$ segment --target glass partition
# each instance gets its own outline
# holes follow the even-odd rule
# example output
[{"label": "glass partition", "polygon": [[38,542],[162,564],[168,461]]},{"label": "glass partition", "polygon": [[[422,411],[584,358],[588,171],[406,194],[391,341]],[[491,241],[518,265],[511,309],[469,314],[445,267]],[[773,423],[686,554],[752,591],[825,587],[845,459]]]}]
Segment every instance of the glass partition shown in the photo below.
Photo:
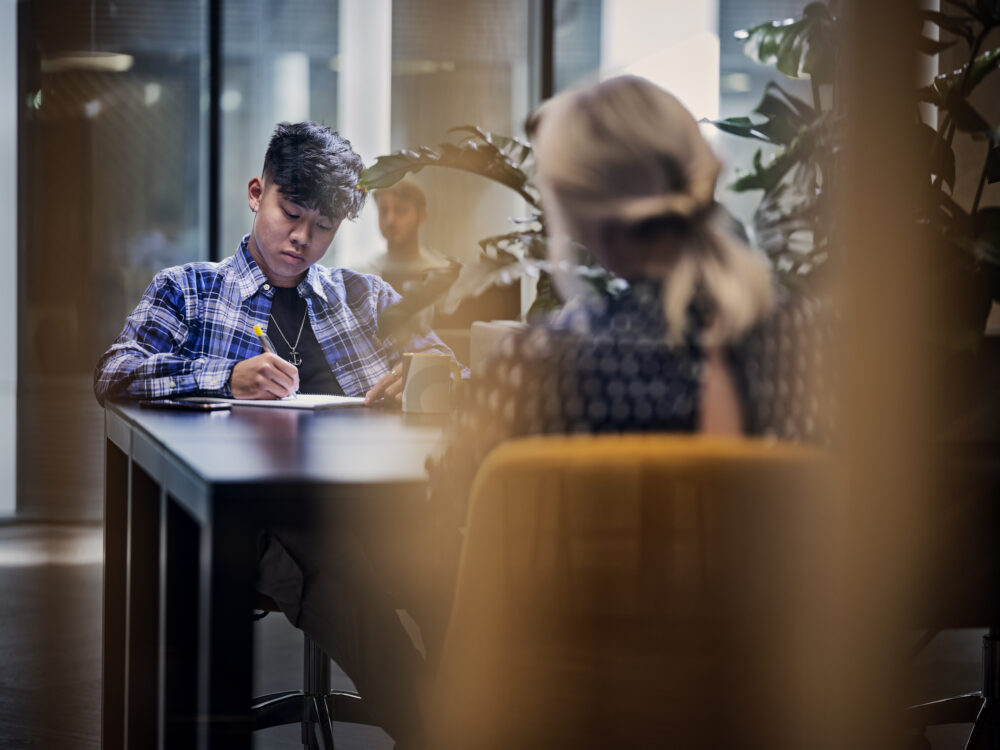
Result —
[{"label": "glass partition", "polygon": [[203,257],[203,48],[205,9],[203,0],[178,0],[167,5],[149,0],[119,0],[114,3],[25,0],[19,4],[19,190],[18,440],[19,514],[30,516],[81,518],[100,516],[102,504],[103,418],[91,389],[92,370],[158,268]]},{"label": "glass partition", "polygon": [[[379,153],[452,139],[449,128],[466,124],[521,137],[540,72],[531,36],[540,1],[302,0],[119,0],[115,3],[23,0],[17,4],[18,240],[18,464],[20,511],[29,515],[87,517],[101,514],[101,413],[91,393],[92,366],[120,329],[155,270],[181,261],[228,257],[250,225],[245,183],[259,172],[268,138],[278,120],[313,119],[342,130],[369,164]],[[707,0],[681,4],[626,0],[554,0],[551,35],[539,43],[551,58],[554,90],[625,71],[645,75],[677,93],[700,118],[745,113],[755,104],[768,73],[743,57],[733,30],[799,10],[802,2]],[[476,257],[480,238],[509,230],[509,216],[523,216],[527,207],[512,192],[473,175],[428,167],[413,178],[427,193],[428,216],[421,239],[426,248],[464,260]],[[371,201],[358,224],[344,227],[325,263],[360,266],[384,248]],[[207,137],[209,5],[222,21],[219,153],[211,153]],[[208,167],[220,172],[218,235],[208,242]],[[731,167],[748,163],[747,143],[714,136]],[[721,198],[739,213],[741,197],[725,192]],[[63,459],[57,479],[48,469],[53,453]],[[746,196],[744,214],[751,212],[754,196]]]},{"label": "glass partition", "polygon": [[[474,124],[492,132],[523,137],[523,126],[529,110],[528,28],[529,2],[492,0],[472,3],[428,3],[415,0],[393,0],[390,149],[436,144],[452,138],[449,128]],[[421,240],[432,251],[462,259],[473,259],[479,251],[477,241],[488,235],[509,231],[508,217],[523,215],[525,208],[522,201],[510,191],[478,177],[449,170],[429,168],[412,178],[426,191],[428,216]]]},{"label": "glass partition", "polygon": [[[812,101],[809,80],[793,80],[776,73],[773,67],[762,65],[747,57],[743,51],[743,41],[734,37],[735,32],[767,22],[800,15],[805,3],[800,0],[770,0],[754,2],[742,2],[738,0],[719,0],[720,77],[719,82],[719,118],[746,116],[758,105],[768,80],[775,80],[793,95]],[[720,179],[720,186],[728,185],[735,179],[737,170],[749,170],[755,152],[761,147],[766,156],[773,152],[772,148],[760,142],[720,134],[713,129],[704,131],[711,136],[724,164],[724,171]],[[737,193],[723,188],[718,197],[748,228],[752,227],[754,211],[760,200],[760,192]]]},{"label": "glass partition", "polygon": [[276,122],[311,120],[338,128],[338,50],[339,4],[334,0],[249,0],[242,2],[224,2],[222,17],[221,170],[219,203],[222,216],[215,258],[229,257],[249,228],[251,216],[247,204],[247,184],[250,178],[259,175],[268,142]]}]

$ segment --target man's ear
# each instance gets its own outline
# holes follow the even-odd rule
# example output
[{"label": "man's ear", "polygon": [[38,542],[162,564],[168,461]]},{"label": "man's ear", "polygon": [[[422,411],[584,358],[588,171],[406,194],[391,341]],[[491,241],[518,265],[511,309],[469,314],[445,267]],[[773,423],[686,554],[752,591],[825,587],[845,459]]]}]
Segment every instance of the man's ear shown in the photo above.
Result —
[{"label": "man's ear", "polygon": [[248,184],[248,201],[251,211],[255,213],[259,210],[264,190],[264,185],[263,180],[259,177],[253,177]]}]

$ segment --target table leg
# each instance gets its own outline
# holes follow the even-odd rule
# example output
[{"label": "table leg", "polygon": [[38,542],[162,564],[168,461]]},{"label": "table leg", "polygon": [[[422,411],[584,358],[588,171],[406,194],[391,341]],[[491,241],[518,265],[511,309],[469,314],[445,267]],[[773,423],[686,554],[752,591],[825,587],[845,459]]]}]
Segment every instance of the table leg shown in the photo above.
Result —
[{"label": "table leg", "polygon": [[103,608],[102,694],[101,747],[107,750],[122,750],[124,746],[125,712],[125,654],[127,534],[127,513],[129,460],[125,453],[111,440],[106,440],[104,531]]},{"label": "table leg", "polygon": [[199,680],[199,700],[202,715],[206,717],[198,746],[206,750],[250,750],[252,723],[250,713],[252,696],[253,657],[252,607],[254,602],[257,554],[254,529],[239,498],[217,497],[213,499],[211,523],[202,532],[200,579]]},{"label": "table leg", "polygon": [[198,635],[199,609],[198,585],[200,528],[197,522],[167,493],[164,498],[162,509],[161,542],[163,553],[161,567],[162,612],[161,673],[163,677],[161,710],[163,742],[161,750],[176,748],[195,748],[197,743]]},{"label": "table leg", "polygon": [[159,629],[159,525],[162,488],[140,467],[134,463],[131,469],[128,523],[128,566],[126,635],[127,641],[126,684],[126,747],[142,750],[157,748],[159,667],[158,651]]}]

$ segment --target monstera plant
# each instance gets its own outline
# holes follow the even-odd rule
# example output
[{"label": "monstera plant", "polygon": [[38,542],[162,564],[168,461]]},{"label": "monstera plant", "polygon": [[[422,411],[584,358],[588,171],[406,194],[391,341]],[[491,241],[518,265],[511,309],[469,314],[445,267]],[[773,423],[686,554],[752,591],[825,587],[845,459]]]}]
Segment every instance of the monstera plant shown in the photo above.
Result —
[{"label": "monstera plant", "polygon": [[[794,289],[821,284],[829,265],[836,262],[837,230],[828,208],[837,183],[845,115],[852,115],[838,84],[843,19],[837,15],[837,2],[807,4],[799,18],[767,22],[735,34],[745,41],[745,53],[757,62],[774,67],[787,78],[809,80],[811,97],[801,98],[774,82],[767,84],[761,100],[749,116],[716,120],[713,125],[727,133],[769,144],[770,156],[758,149],[749,168],[729,187],[736,192],[761,191],[761,199],[754,216],[757,243],[771,258],[781,278]],[[930,333],[936,342],[957,350],[973,350],[979,343],[992,300],[1000,298],[1000,207],[981,207],[984,184],[1000,181],[1000,127],[987,121],[970,102],[970,95],[1000,64],[1000,49],[983,51],[984,40],[1000,23],[1000,0],[942,0],[942,11],[921,11],[922,19],[940,28],[942,41],[919,35],[914,40],[921,53],[933,55],[962,43],[967,62],[956,70],[937,76],[932,84],[915,91],[913,124],[924,147],[927,189],[921,206],[915,207],[913,219],[929,236],[938,278],[962,293],[948,293],[939,300],[938,328]],[[983,145],[976,193],[970,205],[964,207],[952,196],[957,176],[953,143],[957,130],[969,133]],[[932,105],[936,112],[936,126],[922,119],[917,101]]]},{"label": "monstera plant", "polygon": [[449,131],[457,135],[455,141],[403,150],[377,158],[374,164],[362,172],[360,186],[367,190],[389,188],[411,173],[416,173],[428,166],[455,169],[476,174],[505,186],[518,194],[528,206],[530,215],[516,220],[512,232],[480,239],[480,256],[476,262],[463,264],[453,260],[449,268],[431,271],[422,283],[408,285],[400,302],[386,310],[380,318],[379,335],[403,341],[412,333],[420,333],[430,328],[431,320],[435,312],[452,313],[464,298],[477,295],[493,285],[513,283],[525,273],[535,272],[545,256],[542,212],[538,192],[531,182],[528,170],[531,157],[531,146],[517,139],[493,134],[473,126],[460,126]]},{"label": "monstera plant", "polygon": [[[551,266],[547,260],[543,213],[538,191],[531,179],[532,153],[530,145],[518,139],[488,132],[478,127],[467,125],[451,129],[454,141],[402,150],[380,157],[362,173],[360,185],[367,190],[384,189],[392,186],[409,174],[418,172],[427,167],[446,168],[472,173],[505,186],[519,195],[528,206],[528,216],[511,219],[514,228],[509,232],[479,240],[480,252],[475,262],[453,262],[449,268],[429,272],[425,281],[407,287],[400,302],[384,311],[380,319],[379,335],[399,341],[407,340],[409,335],[429,331],[434,313],[452,313],[464,299],[477,296],[492,286],[513,283],[525,275],[537,278],[537,296],[529,315],[558,307],[559,301],[551,282]],[[600,288],[613,288],[615,280],[598,267],[580,265],[571,269]]]}]

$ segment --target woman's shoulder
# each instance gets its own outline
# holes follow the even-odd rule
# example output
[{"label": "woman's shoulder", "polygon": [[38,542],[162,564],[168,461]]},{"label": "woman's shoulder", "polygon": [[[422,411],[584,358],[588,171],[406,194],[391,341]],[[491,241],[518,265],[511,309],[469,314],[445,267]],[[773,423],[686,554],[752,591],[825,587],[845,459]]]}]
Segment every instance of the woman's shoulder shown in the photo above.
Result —
[{"label": "woman's shoulder", "polygon": [[826,327],[831,327],[835,322],[835,307],[829,295],[805,293],[792,294],[788,293],[780,297],[772,314],[765,320],[765,324],[773,327],[798,330],[803,330],[814,324],[820,324]]},{"label": "woman's shoulder", "polygon": [[740,345],[751,358],[766,358],[773,363],[782,352],[809,349],[819,353],[826,348],[832,336],[837,320],[835,308],[830,299],[824,296],[803,294],[786,294],[779,299],[773,311],[750,331]]}]

